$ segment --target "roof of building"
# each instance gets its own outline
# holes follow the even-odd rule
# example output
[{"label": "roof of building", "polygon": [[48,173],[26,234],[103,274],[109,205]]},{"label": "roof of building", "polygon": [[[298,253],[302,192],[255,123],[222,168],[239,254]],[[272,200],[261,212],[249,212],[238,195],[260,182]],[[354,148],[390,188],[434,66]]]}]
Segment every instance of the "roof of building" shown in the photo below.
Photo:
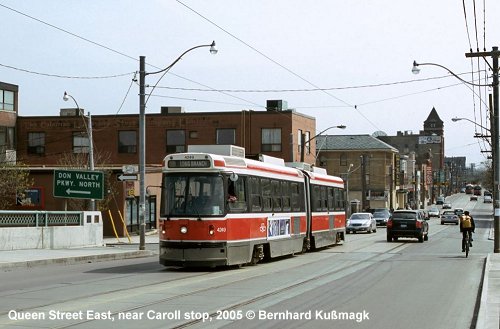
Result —
[{"label": "roof of building", "polygon": [[384,142],[377,138],[370,135],[321,135],[316,138],[316,149],[323,151],[365,150],[390,151],[390,152],[399,153],[398,149]]},{"label": "roof of building", "polygon": [[429,114],[428,118],[424,121],[424,123],[428,121],[433,122],[437,122],[441,124],[444,122],[440,119],[440,118],[434,106]]}]

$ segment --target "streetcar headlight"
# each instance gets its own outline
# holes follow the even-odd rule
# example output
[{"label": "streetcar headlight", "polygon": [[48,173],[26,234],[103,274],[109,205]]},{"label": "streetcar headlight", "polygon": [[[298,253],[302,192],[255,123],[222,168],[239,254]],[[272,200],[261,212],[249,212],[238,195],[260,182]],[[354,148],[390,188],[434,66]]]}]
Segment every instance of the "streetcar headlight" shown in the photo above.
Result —
[{"label": "streetcar headlight", "polygon": [[209,235],[214,235],[215,231],[215,229],[214,225],[209,225]]},{"label": "streetcar headlight", "polygon": [[186,234],[188,230],[186,226],[182,226],[180,229],[180,231],[182,234]]}]

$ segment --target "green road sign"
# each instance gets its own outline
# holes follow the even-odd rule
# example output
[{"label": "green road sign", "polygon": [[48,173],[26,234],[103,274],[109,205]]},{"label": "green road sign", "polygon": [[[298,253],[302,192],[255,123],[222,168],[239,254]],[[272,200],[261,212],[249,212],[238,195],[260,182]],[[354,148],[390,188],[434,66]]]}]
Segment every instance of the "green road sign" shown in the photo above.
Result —
[{"label": "green road sign", "polygon": [[103,199],[104,191],[104,175],[102,172],[94,171],[59,170],[58,170],[54,170],[54,181],[53,185],[54,193],[54,197],[69,198],[92,199]]}]

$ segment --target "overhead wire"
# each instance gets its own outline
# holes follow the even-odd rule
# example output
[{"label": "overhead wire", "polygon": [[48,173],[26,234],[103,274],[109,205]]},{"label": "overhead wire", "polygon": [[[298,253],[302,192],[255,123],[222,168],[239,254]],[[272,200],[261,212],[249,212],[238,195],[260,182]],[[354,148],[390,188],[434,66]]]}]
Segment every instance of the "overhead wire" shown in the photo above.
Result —
[{"label": "overhead wire", "polygon": [[357,105],[351,104],[344,100],[334,95],[326,90],[322,90],[317,85],[280,63],[248,43],[214,22],[208,18],[179,0],[175,0],[180,4],[209,23],[214,26],[249,48],[265,58],[276,65],[280,67],[299,79],[316,88],[320,89],[322,92],[340,102],[356,110],[358,113],[360,115],[376,129],[382,130],[368,118],[359,110]]},{"label": "overhead wire", "polygon": [[[489,114],[490,105],[485,102],[487,92],[486,88],[482,89],[485,91],[485,97],[483,98],[481,86],[477,86],[478,90],[476,93],[476,86],[471,88],[472,92],[473,112],[474,122],[479,122],[479,124],[475,124],[474,130],[476,135],[485,136],[485,131],[483,128],[491,118]],[[474,27],[476,46],[477,51],[479,52],[479,32],[477,20],[477,11],[476,0],[473,0]],[[465,24],[469,47],[471,53],[473,52],[467,15],[467,10],[465,0],[462,1]],[[486,49],[486,36],[485,38],[486,30],[486,18],[485,1],[483,0],[483,40],[484,44],[482,48]],[[481,71],[485,72],[484,80],[486,85],[488,80],[487,71],[487,67],[483,70],[481,67],[481,58],[477,56],[477,74],[481,76]],[[474,74],[475,72],[475,67],[474,58],[471,57],[470,63],[472,68],[471,75],[473,80],[475,80]],[[481,149],[486,149],[486,141],[482,139],[477,142]],[[476,102],[476,96],[479,100],[479,110],[477,109]],[[483,111],[483,103],[485,107],[489,111]],[[489,64],[485,58],[484,62],[489,65]],[[478,133],[478,125],[480,129]]]},{"label": "overhead wire", "polygon": [[30,70],[12,66],[11,65],[1,64],[0,62],[0,66],[3,67],[19,71],[36,75],[38,75],[50,77],[68,79],[108,79],[121,77],[133,74],[136,72],[130,72],[112,75],[102,76],[73,76],[56,74],[44,73]]},{"label": "overhead wire", "polygon": [[[399,81],[375,84],[360,85],[354,86],[333,87],[323,88],[311,88],[289,89],[214,89],[188,88],[182,87],[160,86],[156,86],[157,89],[163,89],[189,91],[212,92],[222,91],[226,92],[237,93],[268,93],[291,92],[314,92],[328,90],[344,90],[355,89],[372,88],[389,86],[412,83],[433,80],[447,78],[451,77],[449,75],[444,76],[425,78]],[[456,75],[458,76],[468,74],[470,74],[470,72],[462,73]],[[350,104],[345,106],[351,106]]]},{"label": "overhead wire", "polygon": [[[138,58],[134,57],[112,48],[84,37],[60,27],[37,18],[5,5],[0,3],[0,7],[2,7],[32,20],[50,27],[64,33],[99,47],[112,52],[119,55],[133,60],[138,63]],[[201,86],[207,88],[211,88],[206,85],[185,77],[179,75],[172,72],[168,73],[179,78]],[[243,98],[228,94],[224,94],[222,91],[222,94],[232,98],[238,99],[252,105],[258,105],[250,100],[243,99]],[[53,74],[41,74],[48,76],[70,78],[77,78],[73,77],[60,76]],[[150,63],[146,63],[149,66],[159,69],[161,68]],[[30,71],[25,71],[28,73],[36,74],[36,72]]]}]

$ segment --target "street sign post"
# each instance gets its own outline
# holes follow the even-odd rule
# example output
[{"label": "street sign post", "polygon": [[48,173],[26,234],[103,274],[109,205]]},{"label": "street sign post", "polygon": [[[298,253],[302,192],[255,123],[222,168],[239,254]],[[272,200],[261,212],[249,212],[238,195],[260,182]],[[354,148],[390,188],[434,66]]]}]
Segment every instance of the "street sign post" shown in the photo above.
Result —
[{"label": "street sign post", "polygon": [[88,199],[103,199],[104,195],[104,175],[102,172],[94,171],[61,170],[54,170],[54,181],[53,185],[54,193],[54,197]]}]

